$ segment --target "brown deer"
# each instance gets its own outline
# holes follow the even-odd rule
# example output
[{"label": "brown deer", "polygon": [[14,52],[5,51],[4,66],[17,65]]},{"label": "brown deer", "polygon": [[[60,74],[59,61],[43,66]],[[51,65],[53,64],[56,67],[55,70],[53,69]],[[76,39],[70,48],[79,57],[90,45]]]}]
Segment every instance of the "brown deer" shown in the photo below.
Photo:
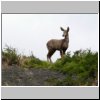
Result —
[{"label": "brown deer", "polygon": [[60,51],[61,59],[65,53],[66,49],[67,50],[69,42],[69,36],[68,31],[69,33],[69,27],[67,27],[67,30],[66,30],[61,27],[60,28],[62,32],[63,30],[63,35],[61,35],[65,38],[63,39],[58,40],[56,39],[52,39],[47,42],[48,53],[47,56],[47,61],[53,62],[51,61],[51,57],[57,49],[58,50]]}]

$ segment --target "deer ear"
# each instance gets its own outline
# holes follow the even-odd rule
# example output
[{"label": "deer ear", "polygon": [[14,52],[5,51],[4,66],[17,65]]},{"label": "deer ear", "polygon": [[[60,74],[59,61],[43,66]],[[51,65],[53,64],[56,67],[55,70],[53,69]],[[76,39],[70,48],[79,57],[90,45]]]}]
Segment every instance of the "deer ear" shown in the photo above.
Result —
[{"label": "deer ear", "polygon": [[67,27],[67,32],[69,32],[69,27]]},{"label": "deer ear", "polygon": [[61,31],[63,31],[65,30],[61,27],[60,26]]}]

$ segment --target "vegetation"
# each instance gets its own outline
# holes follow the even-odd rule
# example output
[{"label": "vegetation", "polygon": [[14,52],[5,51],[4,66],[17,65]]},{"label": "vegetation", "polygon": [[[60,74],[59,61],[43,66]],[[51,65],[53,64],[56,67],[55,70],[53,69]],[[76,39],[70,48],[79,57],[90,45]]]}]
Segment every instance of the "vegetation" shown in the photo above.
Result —
[{"label": "vegetation", "polygon": [[6,45],[6,46],[2,52],[2,63],[6,65],[7,66],[14,64],[19,65],[20,59],[20,55],[17,54],[17,50],[14,48],[10,47]]},{"label": "vegetation", "polygon": [[[28,69],[28,71],[31,67],[31,70],[34,69],[34,68],[39,70],[42,69],[41,74],[40,72],[41,76],[43,74],[42,71],[45,70],[50,71],[47,76],[49,75],[50,76],[49,73],[54,71],[58,73],[61,73],[64,77],[59,79],[56,77],[55,76],[56,74],[55,73],[53,77],[49,77],[44,81],[45,84],[43,85],[48,85],[63,86],[94,86],[98,85],[98,52],[91,52],[93,51],[86,49],[88,50],[81,50],[75,51],[73,55],[71,55],[71,52],[67,52],[67,53],[62,59],[58,59],[55,63],[52,63],[52,64],[46,61],[43,61],[37,58],[32,54],[29,56],[25,56],[18,54],[16,49],[8,46],[2,51],[2,66],[4,67],[3,70],[2,80],[4,80],[3,83],[4,83],[8,80],[6,79],[5,78],[5,74],[7,74],[7,70],[6,68],[13,65],[20,66],[21,69],[23,74],[25,76],[23,72],[26,71],[23,69]],[[25,79],[28,79],[26,75]],[[4,70],[6,69],[6,73]],[[21,72],[19,73],[20,75],[21,73]],[[16,70],[18,69],[13,69]],[[9,85],[8,82],[7,84]],[[5,67],[6,65],[7,67]],[[16,74],[18,75],[18,73]],[[15,83],[14,85],[16,85]],[[44,84],[40,84],[42,85]],[[57,75],[59,76],[58,74]]]}]

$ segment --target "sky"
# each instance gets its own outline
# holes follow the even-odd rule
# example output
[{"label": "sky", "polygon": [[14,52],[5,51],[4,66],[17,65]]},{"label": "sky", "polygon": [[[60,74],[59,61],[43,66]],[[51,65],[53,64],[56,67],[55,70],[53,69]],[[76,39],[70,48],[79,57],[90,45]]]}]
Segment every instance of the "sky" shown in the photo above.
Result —
[{"label": "sky", "polygon": [[[70,51],[72,53],[77,50],[82,49],[90,49],[93,51],[98,51],[99,34],[98,23],[98,14],[2,14],[2,48],[5,48],[6,43],[9,46],[16,48],[19,54],[20,53],[26,55],[30,55],[31,53],[31,51],[34,55],[36,57],[42,60],[47,60],[46,56],[48,52],[46,45],[47,41],[48,41],[51,39],[63,39],[62,35],[63,33],[60,29],[60,27],[63,27],[65,29],[67,29],[68,25],[70,29],[69,32],[69,46],[67,50],[66,49],[66,53]],[[60,54],[59,51],[56,51],[52,57],[52,60],[55,61],[59,58],[60,58]]]}]

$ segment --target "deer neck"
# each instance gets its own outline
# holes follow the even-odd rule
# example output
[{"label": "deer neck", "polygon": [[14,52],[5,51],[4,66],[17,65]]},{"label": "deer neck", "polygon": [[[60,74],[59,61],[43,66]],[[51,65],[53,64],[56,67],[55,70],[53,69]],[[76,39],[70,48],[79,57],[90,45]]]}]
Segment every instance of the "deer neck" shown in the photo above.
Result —
[{"label": "deer neck", "polygon": [[69,42],[69,36],[65,36],[65,39],[64,39],[68,44]]}]

